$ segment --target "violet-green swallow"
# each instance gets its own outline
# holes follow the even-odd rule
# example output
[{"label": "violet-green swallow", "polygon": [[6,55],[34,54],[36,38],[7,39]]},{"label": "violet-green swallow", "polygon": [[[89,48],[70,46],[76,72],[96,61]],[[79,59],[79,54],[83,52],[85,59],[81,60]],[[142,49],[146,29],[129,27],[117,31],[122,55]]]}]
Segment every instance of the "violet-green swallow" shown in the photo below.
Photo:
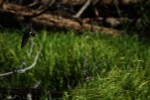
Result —
[{"label": "violet-green swallow", "polygon": [[25,29],[25,32],[24,30],[22,40],[21,44],[21,48],[23,48],[27,43],[30,36],[31,36],[35,37],[35,33],[33,32],[31,28],[33,27],[27,27],[27,29]]}]

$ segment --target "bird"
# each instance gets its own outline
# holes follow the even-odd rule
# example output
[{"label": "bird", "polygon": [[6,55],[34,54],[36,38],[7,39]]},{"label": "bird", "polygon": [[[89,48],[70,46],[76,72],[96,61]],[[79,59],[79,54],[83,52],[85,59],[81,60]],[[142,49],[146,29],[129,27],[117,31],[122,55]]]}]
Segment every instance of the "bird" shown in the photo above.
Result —
[{"label": "bird", "polygon": [[27,43],[30,37],[31,36],[35,37],[35,32],[32,31],[32,24],[31,24],[27,26],[23,33],[23,35],[21,44],[21,48],[23,48]]}]

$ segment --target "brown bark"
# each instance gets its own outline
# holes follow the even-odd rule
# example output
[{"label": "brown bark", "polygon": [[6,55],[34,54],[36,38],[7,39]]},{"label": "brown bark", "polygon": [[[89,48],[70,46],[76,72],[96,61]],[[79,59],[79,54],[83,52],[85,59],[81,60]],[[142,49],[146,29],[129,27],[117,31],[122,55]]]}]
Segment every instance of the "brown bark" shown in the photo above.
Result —
[{"label": "brown bark", "polygon": [[[51,27],[56,27],[60,28],[73,29],[79,31],[85,31],[87,30],[92,31],[90,30],[95,31],[100,31],[110,34],[120,34],[121,32],[114,29],[107,28],[95,25],[93,25],[86,23],[81,20],[79,21],[75,19],[70,18],[69,20],[69,18],[65,18],[61,16],[53,15],[49,13],[45,13],[41,15],[33,18],[30,20],[35,24],[37,24],[42,26]],[[17,20],[23,21],[24,19],[24,18],[32,16],[37,14],[41,12],[41,11],[34,10],[29,8],[18,5],[7,3],[5,3],[2,7],[2,9],[0,9],[0,12],[6,13],[10,13],[17,17],[19,19]]]}]

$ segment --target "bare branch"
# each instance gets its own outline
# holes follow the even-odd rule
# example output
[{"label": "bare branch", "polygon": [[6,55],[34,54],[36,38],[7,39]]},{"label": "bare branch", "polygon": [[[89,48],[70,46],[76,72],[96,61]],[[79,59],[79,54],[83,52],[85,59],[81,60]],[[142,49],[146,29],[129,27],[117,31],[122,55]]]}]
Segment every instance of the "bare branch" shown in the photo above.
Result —
[{"label": "bare branch", "polygon": [[28,70],[32,69],[34,66],[35,68],[35,66],[37,63],[37,61],[41,52],[42,48],[42,45],[41,45],[34,59],[34,61],[30,66],[26,68],[13,71],[5,73],[0,74],[0,77],[11,75],[15,73],[24,73]]},{"label": "bare branch", "polygon": [[77,13],[78,14],[76,14],[72,17],[76,18],[79,18],[81,15],[90,4],[91,2],[91,0],[87,0],[87,2],[85,2],[85,3],[82,7]]},{"label": "bare branch", "polygon": [[30,57],[33,51],[34,44],[34,40],[33,39],[35,38],[31,38],[31,42],[30,49],[27,55],[29,57]]}]

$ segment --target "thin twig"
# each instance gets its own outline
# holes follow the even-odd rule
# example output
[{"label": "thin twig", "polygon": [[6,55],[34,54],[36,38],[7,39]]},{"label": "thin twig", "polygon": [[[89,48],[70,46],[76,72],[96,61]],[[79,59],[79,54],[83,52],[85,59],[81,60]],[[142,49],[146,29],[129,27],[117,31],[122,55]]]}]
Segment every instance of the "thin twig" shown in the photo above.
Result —
[{"label": "thin twig", "polygon": [[35,67],[36,64],[42,49],[42,44],[34,59],[34,62],[28,67],[23,69],[17,70],[17,73],[23,73],[27,71],[28,70],[33,69],[31,68]]},{"label": "thin twig", "polygon": [[114,0],[114,4],[117,10],[118,14],[120,18],[122,17],[121,12],[118,5],[118,1],[116,0]]},{"label": "thin twig", "polygon": [[34,59],[34,61],[30,66],[26,68],[13,71],[5,73],[0,74],[0,77],[11,75],[15,73],[24,73],[28,70],[32,69],[34,66],[35,68],[35,66],[37,63],[37,61],[41,52],[42,48],[42,45],[41,45]]},{"label": "thin twig", "polygon": [[121,11],[118,5],[118,1],[116,0],[114,0],[114,4],[117,10],[117,12],[121,20],[119,21],[122,23],[124,23],[124,20],[122,20],[122,16]]},{"label": "thin twig", "polygon": [[30,57],[33,51],[34,43],[34,41],[32,37],[31,42],[30,49],[28,53],[27,54],[28,57]]},{"label": "thin twig", "polygon": [[81,15],[90,4],[91,2],[91,0],[87,0],[87,1],[77,13],[77,15],[76,13],[73,17],[75,18],[79,18]]},{"label": "thin twig", "polygon": [[34,100],[32,98],[32,94],[30,93],[28,93],[27,96],[27,100]]}]

